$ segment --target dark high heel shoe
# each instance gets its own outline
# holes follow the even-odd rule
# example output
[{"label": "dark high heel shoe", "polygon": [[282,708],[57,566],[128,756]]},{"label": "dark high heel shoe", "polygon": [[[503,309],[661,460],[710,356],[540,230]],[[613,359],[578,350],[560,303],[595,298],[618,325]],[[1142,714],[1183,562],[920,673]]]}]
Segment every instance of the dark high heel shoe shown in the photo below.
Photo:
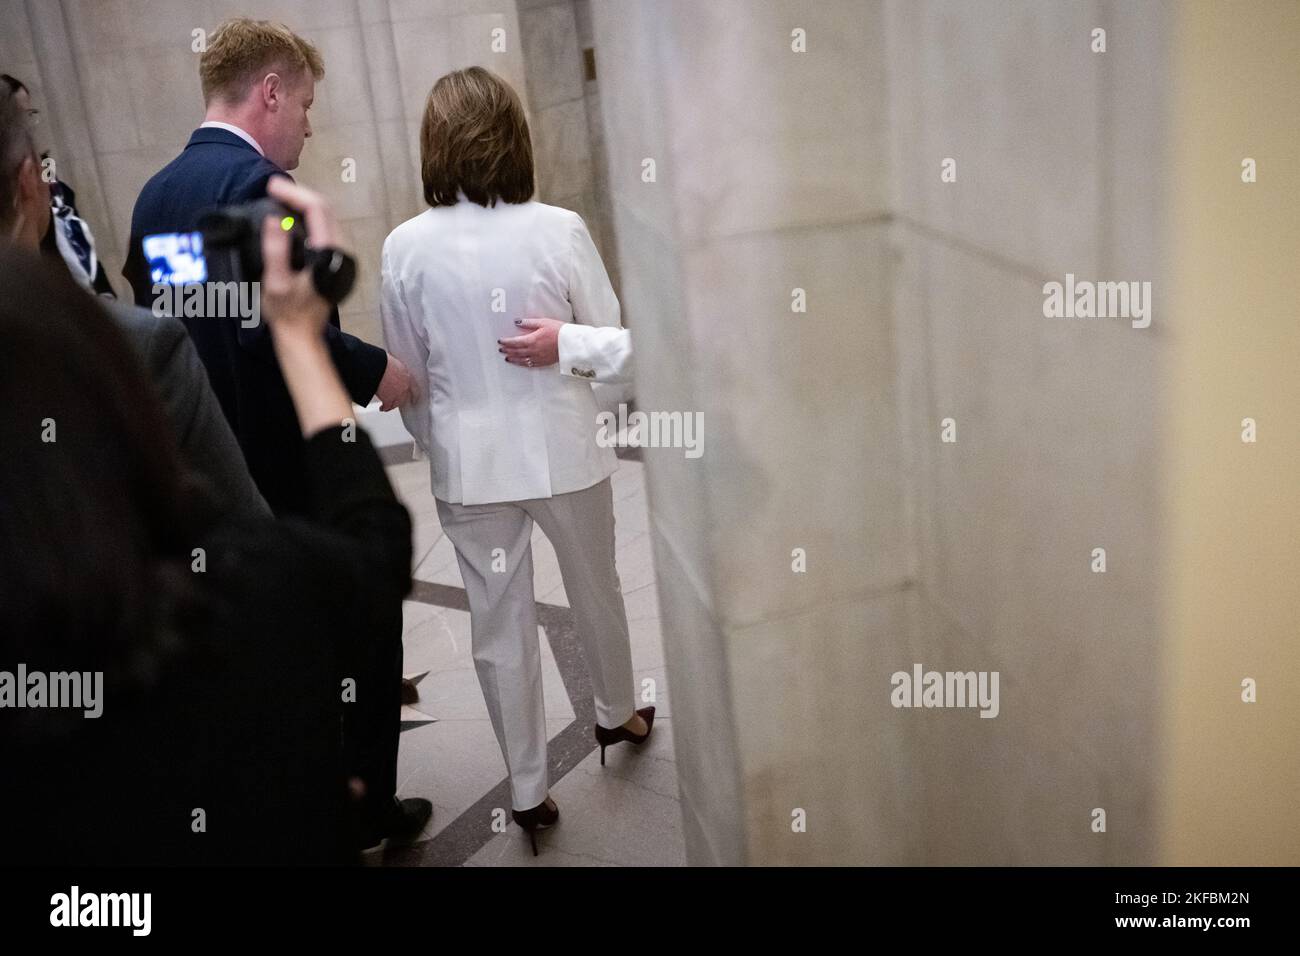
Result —
[{"label": "dark high heel shoe", "polygon": [[554,825],[559,819],[558,805],[554,810],[548,808],[546,801],[534,808],[521,811],[512,809],[512,819],[528,833],[534,857],[538,855],[535,833],[539,829],[544,829]]},{"label": "dark high heel shoe", "polygon": [[647,727],[646,733],[639,735],[635,734],[623,727],[611,729],[595,724],[595,738],[601,749],[601,765],[605,766],[605,747],[621,742],[626,741],[636,745],[642,744],[650,736],[656,708],[652,705],[635,711],[645,720]]}]

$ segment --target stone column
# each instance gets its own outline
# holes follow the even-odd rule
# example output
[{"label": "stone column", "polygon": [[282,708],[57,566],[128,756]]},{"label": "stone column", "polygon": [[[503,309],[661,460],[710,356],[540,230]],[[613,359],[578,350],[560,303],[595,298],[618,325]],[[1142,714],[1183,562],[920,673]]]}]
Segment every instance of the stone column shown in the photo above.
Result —
[{"label": "stone column", "polygon": [[[637,405],[646,410],[701,414],[704,454],[692,460],[679,447],[647,450],[650,508],[688,855],[691,863],[906,860],[914,787],[904,765],[902,723],[888,705],[888,674],[907,653],[904,626],[908,583],[889,287],[887,105],[879,3],[597,3],[592,11],[623,290],[638,354]],[[807,818],[807,833],[791,830],[800,815]]]},{"label": "stone column", "polygon": [[[1160,646],[1159,360],[1171,318],[1160,273],[1168,5],[908,2],[595,2],[593,12],[624,298],[633,314],[641,408],[702,412],[705,454],[693,461],[674,448],[647,453],[650,504],[689,858],[695,863],[1133,863],[1153,860]],[[1155,320],[1045,318],[1044,285],[1072,274],[1085,280],[1151,282]],[[894,707],[894,676],[921,671],[998,674],[996,706]],[[1095,28],[1108,31],[1106,51],[1093,50]]]}]

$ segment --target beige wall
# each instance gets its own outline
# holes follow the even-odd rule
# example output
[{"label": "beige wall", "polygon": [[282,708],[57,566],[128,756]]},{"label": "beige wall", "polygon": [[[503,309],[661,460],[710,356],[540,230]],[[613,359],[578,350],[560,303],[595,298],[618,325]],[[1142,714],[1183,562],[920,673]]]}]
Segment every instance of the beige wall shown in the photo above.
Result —
[{"label": "beige wall", "polygon": [[[1177,32],[1174,145],[1173,292],[1180,320],[1170,337],[1169,425],[1163,437],[1168,469],[1170,573],[1164,615],[1171,645],[1163,667],[1167,687],[1164,722],[1162,862],[1180,865],[1295,865],[1300,862],[1300,694],[1300,440],[1298,436],[1300,332],[1300,203],[1295,182],[1300,138],[1300,7],[1284,0],[1252,3],[1247,17],[1236,7],[1206,1],[1188,5]],[[1259,181],[1247,185],[1239,178],[1243,157],[1256,159]],[[1250,416],[1259,424],[1256,444],[1241,442],[1241,420]],[[1241,681],[1257,681],[1257,703],[1243,703]]]}]

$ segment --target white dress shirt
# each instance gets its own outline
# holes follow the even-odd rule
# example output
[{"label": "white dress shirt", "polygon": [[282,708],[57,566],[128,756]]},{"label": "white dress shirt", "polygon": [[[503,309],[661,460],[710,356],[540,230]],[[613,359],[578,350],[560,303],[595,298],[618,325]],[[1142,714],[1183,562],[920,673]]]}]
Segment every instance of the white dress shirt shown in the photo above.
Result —
[{"label": "white dress shirt", "polygon": [[200,128],[216,128],[224,130],[233,134],[239,137],[254,147],[260,155],[265,155],[264,151],[260,145],[251,135],[241,128],[234,125],[218,121],[212,121],[208,120],[200,124]]},{"label": "white dress shirt", "polygon": [[598,326],[620,326],[620,309],[601,259],[580,216],[570,211],[532,201],[486,208],[463,198],[456,205],[431,208],[396,228],[385,241],[382,259],[381,319],[387,348],[413,372],[422,395],[402,409],[403,423],[429,458],[432,493],[442,501],[467,505],[545,498],[590,487],[609,476],[617,466],[614,450],[596,443],[598,409],[588,381],[506,363],[497,340],[520,333],[513,320],[528,317],[552,317]]}]

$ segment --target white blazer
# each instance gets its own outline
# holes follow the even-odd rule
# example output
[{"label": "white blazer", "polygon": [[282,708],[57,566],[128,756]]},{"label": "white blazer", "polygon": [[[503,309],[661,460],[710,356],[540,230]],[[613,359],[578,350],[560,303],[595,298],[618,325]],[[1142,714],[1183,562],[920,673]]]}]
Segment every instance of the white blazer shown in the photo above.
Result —
[{"label": "white blazer", "polygon": [[588,488],[609,476],[617,466],[614,450],[596,443],[598,409],[588,380],[506,363],[497,340],[520,333],[514,319],[545,316],[599,326],[619,326],[620,309],[601,260],[580,215],[534,201],[486,208],[463,198],[456,205],[431,208],[396,228],[385,241],[382,258],[381,320],[387,349],[409,367],[422,394],[401,411],[404,424],[429,458],[432,494],[443,501],[468,505],[542,498]]}]

